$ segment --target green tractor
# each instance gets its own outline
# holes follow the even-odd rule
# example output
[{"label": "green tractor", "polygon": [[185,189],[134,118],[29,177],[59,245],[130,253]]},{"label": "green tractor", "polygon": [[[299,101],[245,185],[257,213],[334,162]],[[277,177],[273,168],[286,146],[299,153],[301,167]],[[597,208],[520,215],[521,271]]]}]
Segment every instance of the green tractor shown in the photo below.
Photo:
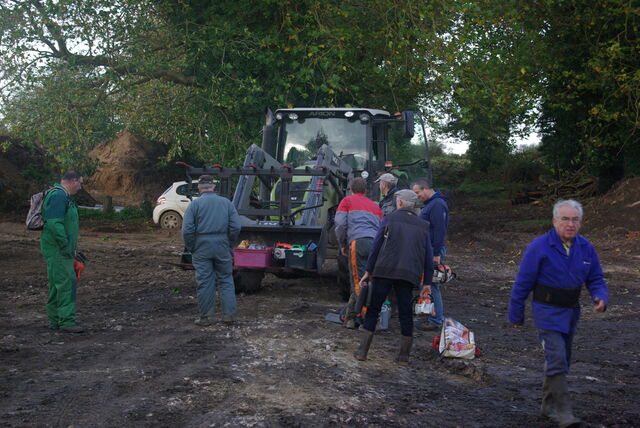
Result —
[{"label": "green tractor", "polygon": [[[268,272],[283,277],[314,275],[337,271],[338,280],[343,296],[348,296],[349,288],[346,260],[339,254],[334,229],[334,215],[340,200],[346,196],[348,181],[355,177],[363,177],[367,182],[367,196],[376,201],[380,200],[379,188],[374,181],[381,173],[392,172],[398,176],[400,185],[408,186],[411,179],[429,175],[430,170],[425,147],[424,158],[405,165],[393,165],[389,156],[390,139],[394,138],[411,139],[414,133],[414,112],[408,111],[392,115],[386,111],[366,108],[292,108],[267,111],[261,148],[254,144],[248,149],[243,166],[231,167],[212,165],[193,167],[185,164],[188,181],[203,174],[216,175],[220,182],[218,193],[232,200],[242,219],[241,244],[234,252],[234,276],[237,291],[251,292],[259,288],[264,274]],[[337,259],[337,265],[325,262],[331,259]]]}]

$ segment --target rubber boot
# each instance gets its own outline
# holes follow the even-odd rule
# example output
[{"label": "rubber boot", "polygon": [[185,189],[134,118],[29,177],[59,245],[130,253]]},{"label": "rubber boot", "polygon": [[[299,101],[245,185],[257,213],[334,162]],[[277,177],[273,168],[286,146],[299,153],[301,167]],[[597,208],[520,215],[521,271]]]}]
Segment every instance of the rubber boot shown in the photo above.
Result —
[{"label": "rubber boot", "polygon": [[399,365],[405,366],[409,365],[409,356],[413,340],[413,336],[401,336],[401,339],[399,352],[395,360]]},{"label": "rubber boot", "polygon": [[545,376],[543,383],[542,403],[541,406],[540,414],[553,420],[556,420],[557,416],[556,415],[555,405],[552,394],[550,385],[552,383],[549,376]]},{"label": "rubber boot", "polygon": [[574,416],[572,411],[567,382],[565,373],[548,377],[549,387],[555,411],[553,419],[557,422],[560,428],[577,427],[581,426],[582,421]]},{"label": "rubber boot", "polygon": [[363,328],[360,344],[357,350],[353,354],[356,359],[362,361],[366,360],[367,355],[375,332],[371,332]]}]

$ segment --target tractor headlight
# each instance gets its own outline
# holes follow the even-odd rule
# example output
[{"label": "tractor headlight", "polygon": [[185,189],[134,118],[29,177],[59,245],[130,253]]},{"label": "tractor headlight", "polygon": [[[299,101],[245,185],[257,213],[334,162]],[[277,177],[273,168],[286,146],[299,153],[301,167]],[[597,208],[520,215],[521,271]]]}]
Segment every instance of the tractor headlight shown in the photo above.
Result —
[{"label": "tractor headlight", "polygon": [[344,115],[345,117],[349,118],[353,117],[354,113],[353,111],[346,111]]},{"label": "tractor headlight", "polygon": [[278,114],[277,112],[275,116],[278,121],[282,120],[283,116],[283,114],[279,112]]},{"label": "tractor headlight", "polygon": [[361,113],[359,117],[360,121],[364,122],[368,122],[370,119],[369,115],[365,114],[367,113]]},{"label": "tractor headlight", "polygon": [[288,116],[289,119],[292,120],[296,120],[298,119],[298,115],[295,113],[289,113]]}]

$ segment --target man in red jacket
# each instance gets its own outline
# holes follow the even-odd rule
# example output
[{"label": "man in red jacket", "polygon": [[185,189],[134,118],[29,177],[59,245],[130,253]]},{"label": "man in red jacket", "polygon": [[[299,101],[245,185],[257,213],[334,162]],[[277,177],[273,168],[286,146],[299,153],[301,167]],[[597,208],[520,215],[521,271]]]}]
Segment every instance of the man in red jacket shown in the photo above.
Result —
[{"label": "man in red jacket", "polygon": [[352,195],[344,198],[339,205],[335,217],[336,235],[342,254],[348,258],[350,285],[350,297],[348,303],[344,326],[353,329],[357,328],[355,321],[356,316],[355,309],[356,301],[360,291],[360,278],[364,273],[372,242],[377,232],[382,216],[382,212],[378,205],[365,196],[366,188],[366,181],[361,178],[355,178],[348,184]]}]

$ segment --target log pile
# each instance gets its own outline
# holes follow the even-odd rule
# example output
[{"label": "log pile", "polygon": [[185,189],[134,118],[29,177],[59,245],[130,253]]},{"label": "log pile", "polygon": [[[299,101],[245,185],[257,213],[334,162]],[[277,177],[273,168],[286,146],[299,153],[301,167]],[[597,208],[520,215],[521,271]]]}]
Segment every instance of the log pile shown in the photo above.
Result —
[{"label": "log pile", "polygon": [[543,191],[546,198],[551,198],[556,199],[560,198],[567,199],[584,199],[596,195],[598,188],[598,184],[597,179],[589,174],[584,166],[583,167],[560,180],[556,180],[545,183],[545,187]]},{"label": "log pile", "polygon": [[559,180],[545,179],[541,178],[545,186],[538,190],[518,193],[511,200],[511,205],[526,204],[530,203],[539,204],[545,199],[557,200],[558,199],[572,199],[583,200],[596,194],[598,189],[598,183],[596,178],[587,173],[586,168],[583,167],[575,172]]}]

